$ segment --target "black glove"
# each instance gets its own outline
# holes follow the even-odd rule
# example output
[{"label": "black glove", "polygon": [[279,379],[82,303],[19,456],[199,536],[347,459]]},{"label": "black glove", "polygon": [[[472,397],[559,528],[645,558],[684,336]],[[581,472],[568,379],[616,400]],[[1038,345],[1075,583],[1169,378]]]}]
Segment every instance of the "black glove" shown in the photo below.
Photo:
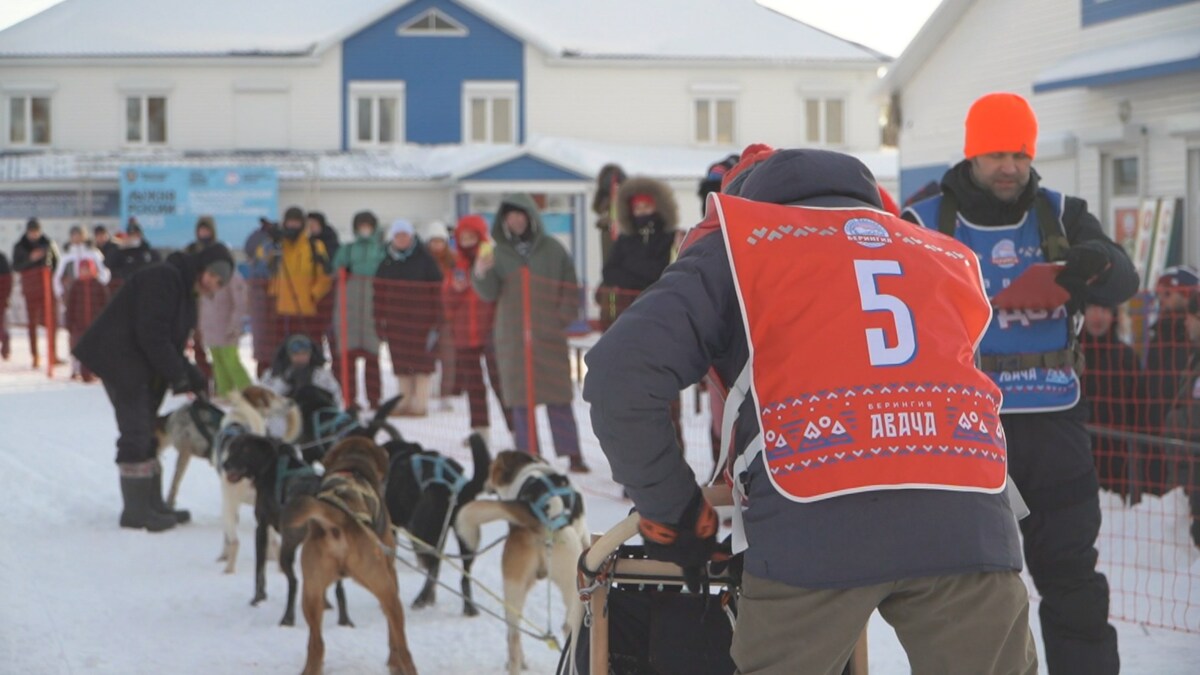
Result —
[{"label": "black glove", "polygon": [[1111,262],[1108,256],[1102,251],[1094,247],[1082,245],[1068,247],[1065,262],[1065,266],[1056,279],[1057,283],[1069,292],[1071,296],[1071,303],[1075,309],[1082,308],[1086,301],[1088,285],[1092,284],[1111,267]]},{"label": "black glove", "polygon": [[203,396],[207,394],[208,388],[208,381],[206,377],[199,369],[196,365],[190,362],[186,362],[184,373],[171,384],[171,389],[173,393],[178,394],[193,393],[199,396]]},{"label": "black glove", "polygon": [[706,566],[717,548],[716,536],[719,520],[715,511],[697,488],[678,524],[664,524],[642,517],[639,522],[639,530],[645,541],[646,556],[652,559],[674,563],[682,568],[687,586],[692,592],[700,592],[706,579]]}]

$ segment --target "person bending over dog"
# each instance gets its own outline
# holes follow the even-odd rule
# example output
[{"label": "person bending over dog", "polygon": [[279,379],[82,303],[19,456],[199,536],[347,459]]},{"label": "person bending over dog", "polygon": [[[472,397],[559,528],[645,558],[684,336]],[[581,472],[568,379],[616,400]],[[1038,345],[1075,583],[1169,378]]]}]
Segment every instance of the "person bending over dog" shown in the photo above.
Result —
[{"label": "person bending over dog", "polygon": [[223,245],[215,245],[193,254],[173,253],[162,263],[154,263],[134,273],[79,341],[72,352],[82,365],[100,377],[114,409],[118,428],[117,457],[124,506],[119,522],[121,527],[163,531],[190,520],[188,512],[169,509],[163,501],[155,429],[158,411],[168,387],[176,394],[207,392],[207,380],[183,354],[184,346],[197,321],[197,294],[211,295],[227,283],[234,269],[230,252]]}]

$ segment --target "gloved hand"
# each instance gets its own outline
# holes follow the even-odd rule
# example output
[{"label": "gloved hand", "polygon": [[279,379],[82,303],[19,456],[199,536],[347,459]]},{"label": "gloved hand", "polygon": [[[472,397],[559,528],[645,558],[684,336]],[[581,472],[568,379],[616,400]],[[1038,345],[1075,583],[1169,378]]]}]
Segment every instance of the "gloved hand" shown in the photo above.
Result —
[{"label": "gloved hand", "polygon": [[639,530],[645,541],[646,554],[651,559],[674,563],[682,568],[687,586],[692,592],[700,592],[706,577],[706,566],[717,549],[716,534],[720,522],[715,511],[697,487],[678,524],[664,524],[642,517],[639,522]]},{"label": "gloved hand", "polygon": [[1077,308],[1082,307],[1086,300],[1088,286],[1111,267],[1111,262],[1106,254],[1099,249],[1084,245],[1070,246],[1067,251],[1064,269],[1056,278],[1057,283],[1069,292],[1071,296],[1071,303]]},{"label": "gloved hand", "polygon": [[176,394],[192,393],[202,397],[207,395],[208,387],[208,379],[199,369],[196,365],[190,362],[186,362],[184,373],[175,381],[171,383],[171,391]]}]

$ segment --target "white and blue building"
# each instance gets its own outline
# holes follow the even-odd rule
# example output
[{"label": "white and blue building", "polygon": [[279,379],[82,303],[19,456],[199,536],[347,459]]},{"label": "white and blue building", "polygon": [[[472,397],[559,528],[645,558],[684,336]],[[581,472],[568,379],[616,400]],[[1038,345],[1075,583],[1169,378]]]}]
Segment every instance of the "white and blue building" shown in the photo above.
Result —
[{"label": "white and blue building", "polygon": [[598,278],[599,258],[590,204],[595,176],[603,164],[616,161],[630,173],[656,176],[676,188],[685,222],[701,215],[696,185],[707,165],[753,142],[838,149],[863,158],[885,186],[895,189],[895,154],[880,148],[878,77],[889,58],[746,0],[262,0],[67,0],[0,33],[0,246],[10,247],[28,215],[40,215],[55,235],[75,221],[118,223],[118,169],[136,165],[273,166],[279,171],[279,203],[323,211],[344,231],[353,212],[369,207],[385,222],[398,216],[424,221],[493,210],[501,193],[517,189],[539,195],[586,281]]}]

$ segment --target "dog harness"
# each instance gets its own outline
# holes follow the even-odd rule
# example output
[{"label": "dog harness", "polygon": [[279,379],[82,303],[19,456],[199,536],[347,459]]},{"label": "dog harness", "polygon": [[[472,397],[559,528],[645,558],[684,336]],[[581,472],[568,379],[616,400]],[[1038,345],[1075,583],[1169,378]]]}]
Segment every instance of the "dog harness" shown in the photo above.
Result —
[{"label": "dog harness", "polygon": [[187,408],[190,419],[206,442],[207,451],[205,455],[205,459],[211,458],[215,445],[215,430],[219,433],[221,421],[225,414],[220,408],[202,399],[197,399]]},{"label": "dog harness", "polygon": [[[286,487],[289,481],[302,478],[316,479],[317,475],[313,467],[294,454],[295,450],[293,446],[287,445],[284,451],[280,453],[276,463],[275,498],[277,504],[283,504],[287,492]],[[293,460],[298,462],[300,466],[289,467]]]},{"label": "dog harness", "polygon": [[212,445],[211,458],[214,466],[221,467],[224,461],[226,452],[233,439],[246,433],[250,433],[248,429],[240,424],[234,423],[220,429],[214,438]]},{"label": "dog harness", "polygon": [[755,405],[761,434],[739,459],[748,462],[761,452],[771,484],[781,495],[796,502],[811,502],[847,494],[888,489],[930,489],[997,494],[1006,486],[1006,445],[999,419],[1000,389],[975,366],[975,350],[991,318],[978,260],[964,244],[876,210],[808,208],[757,203],[724,195],[712,195],[720,220],[750,348],[748,390]]},{"label": "dog harness", "polygon": [[497,491],[502,500],[511,501],[518,501],[526,504],[548,533],[553,533],[566,527],[578,514],[582,507],[579,495],[564,475],[555,472],[543,463],[533,463],[520,470],[511,485]]},{"label": "dog harness", "polygon": [[383,501],[378,493],[368,481],[349,471],[340,471],[329,475],[324,478],[316,498],[340,509],[372,531],[382,540],[391,523]]},{"label": "dog harness", "polygon": [[427,452],[414,452],[409,459],[413,475],[416,479],[421,492],[433,485],[443,485],[454,495],[458,495],[469,481],[459,468],[447,457],[437,453]]}]

